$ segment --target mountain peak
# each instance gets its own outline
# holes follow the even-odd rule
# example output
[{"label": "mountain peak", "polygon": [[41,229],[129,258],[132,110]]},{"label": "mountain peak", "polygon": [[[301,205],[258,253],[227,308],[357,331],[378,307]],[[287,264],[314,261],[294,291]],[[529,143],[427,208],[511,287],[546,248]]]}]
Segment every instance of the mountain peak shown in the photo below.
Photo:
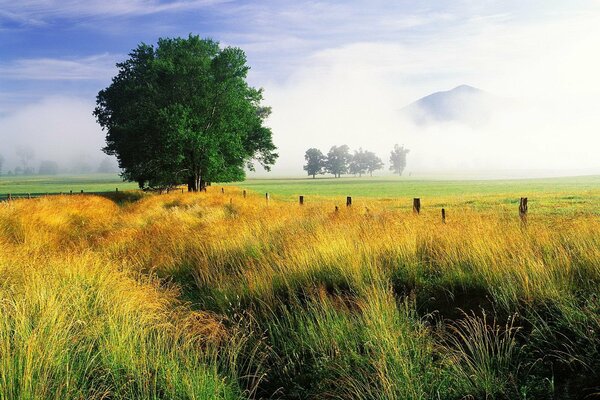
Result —
[{"label": "mountain peak", "polygon": [[450,92],[456,92],[454,91],[465,92],[483,92],[483,91],[475,87],[466,84],[462,84],[450,90]]},{"label": "mountain peak", "polygon": [[490,114],[493,96],[482,90],[466,84],[462,84],[450,90],[436,92],[426,96],[408,105],[401,111],[418,124],[428,124],[434,122],[460,121],[465,122],[471,125],[478,125],[488,118]]}]

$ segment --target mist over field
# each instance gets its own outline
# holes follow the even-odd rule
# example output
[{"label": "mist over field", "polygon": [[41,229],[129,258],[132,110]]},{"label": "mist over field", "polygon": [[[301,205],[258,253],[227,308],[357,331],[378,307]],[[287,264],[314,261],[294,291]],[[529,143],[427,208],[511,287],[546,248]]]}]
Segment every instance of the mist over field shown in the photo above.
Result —
[{"label": "mist over field", "polygon": [[[418,176],[550,176],[600,173],[600,160],[594,149],[599,148],[600,66],[600,15],[597,2],[583,2],[577,10],[552,3],[544,11],[522,4],[491,4],[486,8],[472,4],[408,10],[403,3],[390,8],[385,18],[370,12],[360,13],[351,4],[264,7],[252,6],[234,8],[250,18],[236,21],[235,29],[217,31],[217,27],[208,27],[203,35],[246,50],[251,68],[249,79],[252,85],[264,88],[265,103],[274,110],[268,121],[280,156],[271,173],[260,170],[248,176],[303,176],[304,150],[314,146],[326,153],[332,145],[348,144],[352,150],[362,148],[376,152],[387,165],[377,175],[387,174],[389,153],[396,142],[410,149],[406,172]],[[92,117],[95,97],[117,72],[115,65],[142,39],[151,43],[159,36],[188,34],[191,21],[182,21],[183,29],[164,24],[150,37],[137,30],[117,45],[99,45],[98,51],[52,56],[49,52],[17,54],[0,61],[0,149],[5,161],[4,170],[18,166],[17,147],[28,146],[34,150],[36,164],[45,159],[58,161],[66,168],[82,159],[95,165],[105,158],[101,151],[105,136]],[[474,98],[467,104],[455,96],[458,117],[447,121],[427,113],[412,119],[405,107],[432,93],[449,90],[467,84],[485,94],[480,103]],[[47,16],[45,8],[26,2],[21,7],[5,5],[12,14],[4,23],[25,26],[27,18],[51,25],[54,18],[73,18],[66,6]],[[118,8],[117,19],[147,14],[141,3]],[[202,5],[202,12],[215,14],[215,18],[228,21],[228,12]],[[122,31],[104,14],[106,33],[117,37]],[[101,7],[89,5],[80,10],[94,16]],[[174,17],[169,10],[158,7],[149,14],[167,12],[160,18]],[[73,42],[73,48],[83,47],[85,43]],[[13,51],[14,44],[4,46],[5,51]],[[194,8],[188,3],[172,7]]]}]

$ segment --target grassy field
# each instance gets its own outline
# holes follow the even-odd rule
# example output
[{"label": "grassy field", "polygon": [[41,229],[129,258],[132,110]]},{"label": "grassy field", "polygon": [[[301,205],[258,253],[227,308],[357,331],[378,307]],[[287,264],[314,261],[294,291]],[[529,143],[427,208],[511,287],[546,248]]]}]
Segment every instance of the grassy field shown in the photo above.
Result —
[{"label": "grassy field", "polygon": [[[442,207],[468,207],[479,210],[502,209],[506,206],[514,208],[518,203],[520,197],[528,197],[533,213],[568,213],[580,211],[600,214],[600,175],[579,177],[512,180],[420,180],[389,178],[385,179],[368,177],[358,178],[285,179],[281,180],[275,179],[250,180],[240,183],[231,184],[262,194],[267,193],[272,197],[280,201],[298,201],[298,196],[303,194],[306,202],[311,202],[344,205],[346,196],[352,196],[355,204],[365,206],[374,199],[389,203],[400,208],[411,209],[413,197],[420,197],[425,209],[438,209]],[[227,187],[226,185],[214,184],[218,187]]]},{"label": "grassy field", "polygon": [[262,193],[268,192],[281,197],[281,199],[294,198],[299,195],[331,197],[336,196],[354,196],[384,198],[409,197],[438,197],[451,196],[457,198],[492,196],[504,194],[531,195],[541,193],[561,193],[575,195],[586,195],[588,191],[597,191],[600,187],[600,176],[583,176],[575,177],[532,179],[494,180],[418,180],[410,178],[387,178],[365,177],[360,178],[274,179],[256,179],[248,180],[242,183],[232,183],[231,185],[244,187]]},{"label": "grassy field", "polygon": [[88,193],[92,192],[111,192],[118,188],[121,190],[129,190],[137,188],[137,184],[124,182],[117,174],[90,174],[88,175],[71,175],[49,176],[10,176],[4,175],[0,176],[0,198],[5,198],[8,193],[16,195],[29,193],[35,195],[50,193],[68,193],[72,190],[75,194],[83,190]]},{"label": "grassy field", "polygon": [[[419,194],[425,200],[422,214],[413,215],[410,200],[416,194],[391,189],[404,181],[381,182],[389,190],[381,198],[364,186],[351,207],[334,208],[358,182],[345,179],[328,187],[334,195],[308,196],[306,205],[300,206],[288,182],[245,182],[238,187],[214,185],[204,194],[128,194],[41,197],[0,203],[0,399],[470,399],[593,399],[600,395],[600,223],[598,216],[599,190],[593,187],[595,178],[578,178],[544,191],[534,185],[477,191],[464,181],[460,193],[441,190]],[[526,226],[521,223],[516,208],[519,193],[524,190],[533,200]],[[439,218],[440,204],[450,210],[446,225]],[[267,204],[264,190],[277,194]],[[242,189],[254,189],[244,199]],[[429,182],[414,182],[423,189]]]}]

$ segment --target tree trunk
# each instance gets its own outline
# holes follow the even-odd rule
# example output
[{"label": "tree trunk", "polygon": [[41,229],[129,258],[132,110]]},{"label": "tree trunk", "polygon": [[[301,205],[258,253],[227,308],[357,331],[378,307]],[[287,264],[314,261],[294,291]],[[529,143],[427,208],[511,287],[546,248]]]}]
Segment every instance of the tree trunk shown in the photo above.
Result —
[{"label": "tree trunk", "polygon": [[194,175],[188,177],[188,191],[191,192],[198,192],[198,191],[203,189],[203,186],[205,186],[205,182],[202,179],[200,172],[199,171],[195,173],[194,174]]},{"label": "tree trunk", "polygon": [[197,187],[195,185],[195,180],[193,176],[191,176],[187,178],[188,192],[195,192],[197,191]]}]

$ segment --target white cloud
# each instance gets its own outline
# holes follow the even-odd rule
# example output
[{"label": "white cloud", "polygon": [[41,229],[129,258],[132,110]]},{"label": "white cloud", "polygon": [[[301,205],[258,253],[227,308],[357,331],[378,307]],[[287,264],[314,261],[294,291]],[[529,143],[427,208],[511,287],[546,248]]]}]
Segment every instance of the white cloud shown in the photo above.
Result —
[{"label": "white cloud", "polygon": [[125,16],[154,14],[164,12],[182,11],[201,8],[225,2],[224,0],[179,0],[164,2],[157,0],[89,0],[85,1],[77,0],[0,0],[0,17],[22,23],[38,25],[49,19],[58,18],[67,18]]},{"label": "white cloud", "polygon": [[119,60],[117,56],[109,54],[101,54],[75,59],[38,58],[34,59],[19,59],[4,63],[0,63],[0,76],[4,79],[56,80],[109,80],[116,72],[115,63]]}]

